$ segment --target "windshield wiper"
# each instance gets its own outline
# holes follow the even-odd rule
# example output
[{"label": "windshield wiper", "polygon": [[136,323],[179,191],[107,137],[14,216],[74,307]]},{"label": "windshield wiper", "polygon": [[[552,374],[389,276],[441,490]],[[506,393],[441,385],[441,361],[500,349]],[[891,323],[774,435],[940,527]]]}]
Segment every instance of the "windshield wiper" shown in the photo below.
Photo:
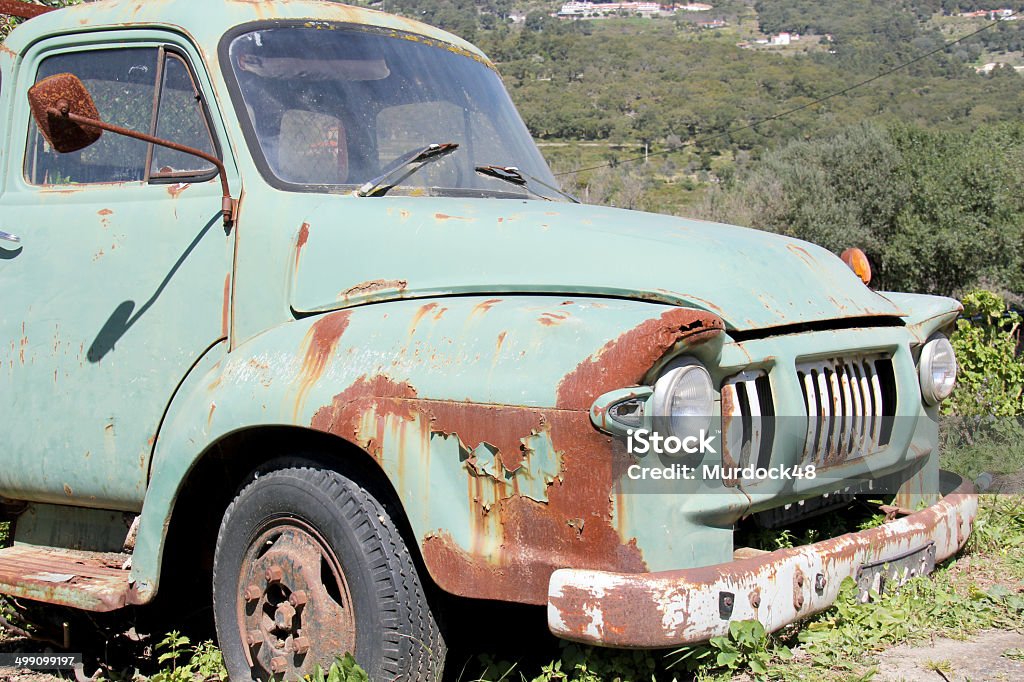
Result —
[{"label": "windshield wiper", "polygon": [[522,171],[516,167],[508,166],[487,165],[475,167],[475,171],[482,175],[500,180],[519,186],[538,197],[548,201],[554,201],[552,197],[538,191],[530,186],[532,182],[552,191],[574,203],[581,203],[579,199],[537,178]]},{"label": "windshield wiper", "polygon": [[404,155],[395,161],[379,176],[367,182],[354,192],[359,197],[382,196],[424,166],[453,152],[460,146],[456,143],[450,143],[431,144],[421,149],[414,150]]}]

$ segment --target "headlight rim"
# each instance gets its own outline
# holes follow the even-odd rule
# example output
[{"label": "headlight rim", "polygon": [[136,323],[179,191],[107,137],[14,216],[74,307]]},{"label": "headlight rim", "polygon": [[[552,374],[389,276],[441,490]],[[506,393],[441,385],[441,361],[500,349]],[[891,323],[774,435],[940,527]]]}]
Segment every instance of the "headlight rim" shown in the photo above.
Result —
[{"label": "headlight rim", "polygon": [[[928,406],[936,406],[949,399],[955,390],[959,373],[959,364],[952,344],[947,336],[941,332],[937,332],[929,337],[922,347],[918,365],[918,375],[921,393],[923,399]],[[953,367],[953,377],[947,392],[942,393],[939,386],[934,382],[934,373],[932,369],[932,364],[938,351],[939,344],[947,345]]]},{"label": "headlight rim", "polygon": [[[707,423],[705,430],[710,429],[713,416],[716,389],[714,379],[704,364],[693,358],[683,358],[671,364],[671,368],[662,373],[654,383],[651,401],[654,430],[663,436],[674,436],[681,437],[692,434],[688,432],[678,434],[673,426],[673,416],[671,412],[671,402],[679,382],[688,374],[695,371],[703,375],[708,386]],[[705,414],[698,417],[704,420]]]}]

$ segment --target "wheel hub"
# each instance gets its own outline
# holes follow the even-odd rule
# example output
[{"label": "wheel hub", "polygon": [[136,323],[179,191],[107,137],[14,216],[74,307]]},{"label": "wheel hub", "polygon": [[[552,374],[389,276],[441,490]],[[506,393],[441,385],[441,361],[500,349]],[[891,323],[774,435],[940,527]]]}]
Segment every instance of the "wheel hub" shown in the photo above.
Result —
[{"label": "wheel hub", "polygon": [[289,679],[310,674],[317,663],[326,667],[338,656],[355,650],[355,619],[347,583],[336,556],[321,536],[312,528],[297,519],[288,519],[265,529],[250,546],[243,561],[239,584],[239,627],[250,667]]}]

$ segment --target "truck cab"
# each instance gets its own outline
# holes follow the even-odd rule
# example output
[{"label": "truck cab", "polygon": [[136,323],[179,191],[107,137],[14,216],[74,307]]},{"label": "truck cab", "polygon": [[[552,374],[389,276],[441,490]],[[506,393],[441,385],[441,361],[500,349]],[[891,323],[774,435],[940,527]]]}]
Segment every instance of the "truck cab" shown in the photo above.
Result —
[{"label": "truck cab", "polygon": [[[13,523],[13,545],[0,550],[0,593],[102,613],[150,603],[176,573],[199,579],[211,592],[218,637],[232,679],[293,678],[350,651],[374,679],[433,679],[446,657],[438,594],[548,606],[548,627],[561,638],[612,646],[665,648],[726,633],[729,621],[756,618],[773,630],[829,606],[847,575],[870,581],[896,565],[923,573],[966,543],[978,502],[970,485],[938,469],[938,409],[955,383],[956,363],[945,336],[961,308],[953,299],[873,291],[839,258],[812,244],[738,227],[579,204],[560,190],[486,55],[456,36],[400,17],[318,0],[196,2],[107,0],[45,13],[20,26],[0,47],[0,289],[8,293],[0,319],[0,402],[5,446],[0,454],[0,512]],[[884,526],[788,551],[755,554],[734,545],[734,527],[745,517],[786,524],[806,513],[841,513],[854,494],[885,497],[900,516]],[[69,151],[59,135],[84,136],[85,145]]]}]

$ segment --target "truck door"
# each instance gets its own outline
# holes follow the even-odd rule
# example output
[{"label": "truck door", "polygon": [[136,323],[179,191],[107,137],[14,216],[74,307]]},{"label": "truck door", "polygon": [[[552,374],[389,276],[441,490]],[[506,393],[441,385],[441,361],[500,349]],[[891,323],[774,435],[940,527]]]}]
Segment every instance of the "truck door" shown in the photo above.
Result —
[{"label": "truck door", "polygon": [[136,511],[141,508],[154,440],[170,397],[196,360],[227,337],[232,237],[222,224],[219,180],[207,161],[107,132],[91,147],[71,154],[58,154],[48,147],[31,120],[26,94],[33,83],[54,73],[76,74],[91,92],[103,120],[222,155],[234,187],[239,187],[218,115],[207,103],[211,90],[197,55],[183,39],[147,30],[62,37],[59,43],[39,43],[25,56],[14,82],[2,84],[13,98],[5,158],[6,188],[0,199],[0,230],[20,236],[20,249],[3,251],[0,285],[7,301],[0,309],[0,417],[4,439],[0,455],[0,496],[54,503]]}]

